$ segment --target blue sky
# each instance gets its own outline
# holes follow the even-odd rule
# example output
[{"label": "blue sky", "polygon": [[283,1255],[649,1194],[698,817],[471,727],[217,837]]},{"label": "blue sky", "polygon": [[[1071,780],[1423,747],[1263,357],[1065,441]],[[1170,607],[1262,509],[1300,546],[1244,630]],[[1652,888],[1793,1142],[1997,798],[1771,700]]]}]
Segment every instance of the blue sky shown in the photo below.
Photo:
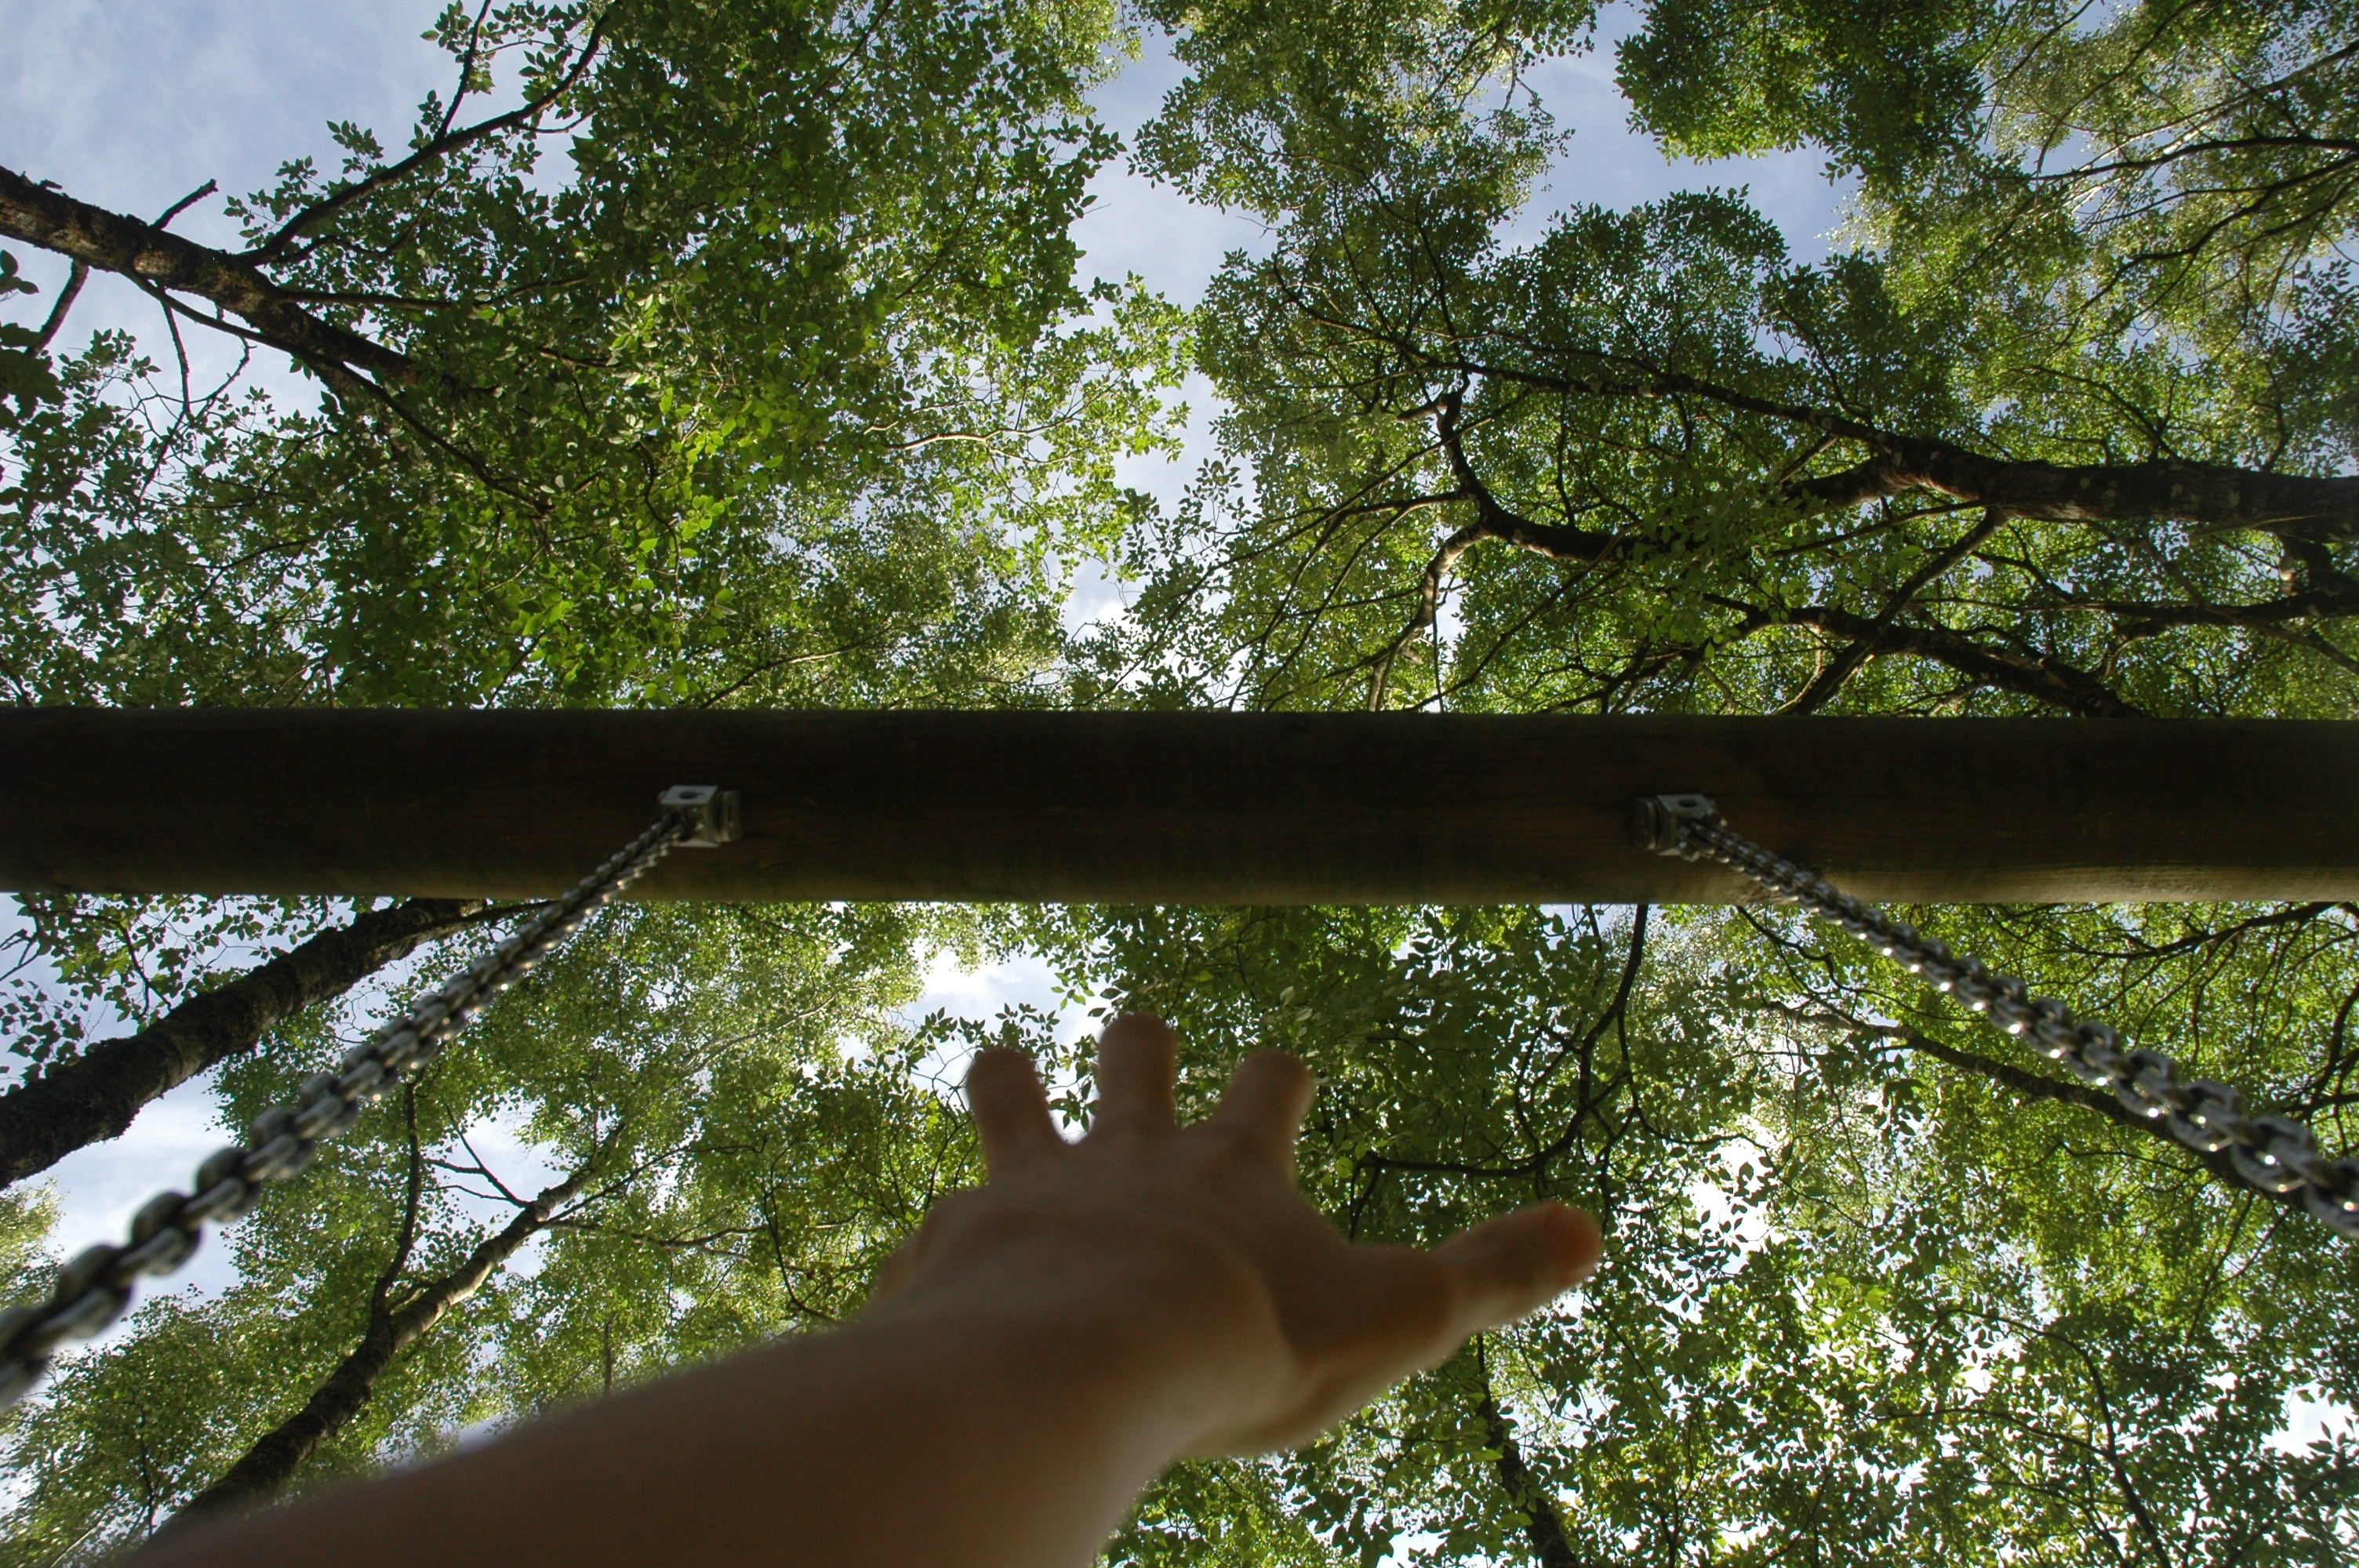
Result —
[{"label": "blue sky", "polygon": [[[281,163],[307,156],[332,168],[339,156],[325,129],[331,120],[356,121],[398,148],[426,92],[450,89],[450,59],[422,37],[438,5],[411,0],[182,0],[168,5],[133,5],[122,0],[5,0],[7,48],[0,52],[0,162],[100,205],[151,219],[209,180],[234,195],[270,185]],[[1574,201],[1627,205],[1680,188],[1747,186],[1800,256],[1819,256],[1840,217],[1841,196],[1807,155],[1677,167],[1625,125],[1626,105],[1612,85],[1610,40],[1631,26],[1634,12],[1617,5],[1604,14],[1605,49],[1545,65],[1532,83],[1573,138],[1572,153],[1548,180],[1527,222]],[[1080,228],[1086,270],[1114,278],[1132,272],[1177,302],[1195,304],[1228,251],[1256,248],[1262,233],[1252,221],[1192,206],[1175,192],[1115,164],[1095,178],[1095,203]],[[134,1208],[162,1184],[178,1181],[221,1141],[207,1087],[199,1081],[152,1105],[123,1139],[74,1154],[52,1173],[64,1213],[55,1241],[67,1252],[117,1233]],[[1014,1001],[1055,1008],[1046,968],[1022,960],[978,970],[940,966],[919,1007],[987,1017]],[[59,346],[70,350],[101,327],[132,331],[160,365],[173,359],[157,305],[127,285],[100,274],[90,280]],[[1126,136],[1146,121],[1180,73],[1158,39],[1148,39],[1144,57],[1098,92],[1105,122]],[[1135,463],[1129,480],[1167,500],[1176,497],[1208,447],[1216,402],[1200,380],[1186,389],[1195,438],[1181,461]],[[231,245],[238,237],[217,196],[193,205],[173,226],[196,240]],[[15,313],[39,319],[67,271],[61,262],[19,248],[19,262],[45,292]],[[312,384],[265,354],[248,374],[288,400],[310,402]],[[190,331],[186,342],[198,374],[224,373],[234,361],[222,341]],[[515,1184],[540,1174],[530,1151],[493,1132],[492,1153]],[[1093,579],[1076,593],[1075,616],[1119,613],[1120,587]],[[184,1280],[202,1290],[227,1279],[228,1250],[217,1245],[201,1253]]]}]

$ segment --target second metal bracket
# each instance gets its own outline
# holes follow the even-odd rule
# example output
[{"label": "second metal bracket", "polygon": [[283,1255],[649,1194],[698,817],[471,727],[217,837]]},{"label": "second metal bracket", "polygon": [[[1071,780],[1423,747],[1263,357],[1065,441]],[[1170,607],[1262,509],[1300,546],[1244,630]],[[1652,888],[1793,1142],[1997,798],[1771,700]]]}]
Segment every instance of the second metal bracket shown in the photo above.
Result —
[{"label": "second metal bracket", "polygon": [[679,784],[666,789],[659,796],[660,806],[685,818],[690,831],[678,841],[681,848],[714,847],[739,838],[742,833],[740,791],[704,784]]}]

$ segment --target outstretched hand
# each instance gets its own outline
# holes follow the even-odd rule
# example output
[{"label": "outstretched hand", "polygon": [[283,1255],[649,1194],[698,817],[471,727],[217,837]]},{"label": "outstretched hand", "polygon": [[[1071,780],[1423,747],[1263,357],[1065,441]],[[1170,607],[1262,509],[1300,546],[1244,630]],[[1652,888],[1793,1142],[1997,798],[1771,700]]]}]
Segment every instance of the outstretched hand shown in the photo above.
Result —
[{"label": "outstretched hand", "polygon": [[1600,1230],[1588,1214],[1559,1203],[1540,1204],[1476,1226],[1434,1249],[1350,1244],[1303,1199],[1295,1186],[1293,1143],[1316,1087],[1307,1068],[1285,1052],[1256,1052],[1239,1064],[1213,1116],[1194,1127],[1179,1126],[1174,1103],[1177,1038],[1158,1018],[1127,1014],[1110,1022],[1099,1043],[1097,1112],[1087,1136],[1071,1144],[1061,1138],[1031,1062],[1013,1050],[978,1054],[966,1085],[989,1175],[985,1186],[946,1198],[880,1273],[876,1294],[885,1314],[923,1310],[930,1303],[995,1303],[1014,1312],[1044,1301],[1064,1313],[1113,1314],[1149,1335],[1159,1353],[1187,1357],[1185,1453],[1194,1455],[1245,1454],[1306,1443],[1409,1373],[1444,1360],[1469,1335],[1518,1319],[1590,1275],[1601,1254]]},{"label": "outstretched hand", "polygon": [[1305,1443],[1411,1371],[1440,1362],[1470,1334],[1517,1318],[1589,1274],[1601,1252],[1598,1227],[1580,1210],[1547,1203],[1483,1224],[1432,1249],[1350,1245],[1296,1191],[1291,1151],[1315,1085],[1293,1056],[1265,1051],[1242,1061],[1212,1118],[1182,1130],[1174,1112],[1176,1038],[1159,1020],[1131,1015],[1110,1023],[1100,1044],[1096,1119],[1078,1143],[1062,1140],[1028,1060],[1011,1051],[981,1054],[967,1084],[990,1179],[943,1201],[885,1269],[872,1307],[840,1331],[788,1337],[535,1422],[486,1445],[294,1506],[197,1529],[141,1561],[186,1568],[332,1560],[342,1568],[403,1568],[419,1561],[484,1561],[527,1568],[653,1561],[691,1568],[788,1562],[812,1568],[1027,1568],[1090,1562],[1145,1485],[1178,1457],[1254,1454]]}]

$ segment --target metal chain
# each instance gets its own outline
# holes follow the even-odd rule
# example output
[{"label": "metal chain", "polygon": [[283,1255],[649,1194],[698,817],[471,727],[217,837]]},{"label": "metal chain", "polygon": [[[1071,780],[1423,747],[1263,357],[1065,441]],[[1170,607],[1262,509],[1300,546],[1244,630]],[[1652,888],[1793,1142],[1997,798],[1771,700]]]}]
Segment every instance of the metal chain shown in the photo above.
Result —
[{"label": "metal chain", "polygon": [[1636,827],[1642,843],[1659,853],[1723,864],[1871,945],[2089,1084],[2110,1091],[2127,1110],[2198,1154],[2225,1153],[2237,1177],[2255,1191],[2310,1213],[2343,1237],[2359,1240],[2359,1158],[2325,1159],[2309,1129],[2284,1117],[2245,1114],[2238,1091],[2229,1086],[2183,1076],[2180,1065],[2158,1052],[2129,1045],[2119,1033],[2103,1022],[2078,1020],[2057,1000],[2033,996],[2020,979],[1998,973],[1835,888],[1825,879],[1758,846],[1729,827],[1710,796],[1674,793],[1638,799]]},{"label": "metal chain", "polygon": [[126,1245],[102,1243],[85,1249],[60,1271],[47,1303],[0,1313],[0,1410],[18,1401],[35,1386],[62,1345],[94,1336],[116,1322],[128,1306],[139,1276],[174,1272],[192,1255],[206,1225],[234,1222],[252,1208],[267,1183],[287,1180],[310,1165],[321,1142],[348,1129],[363,1111],[430,1061],[495,998],[533,972],[551,948],[679,847],[717,845],[737,837],[737,793],[704,785],[682,785],[663,792],[658,820],[517,932],[342,1057],[339,1071],[317,1074],[301,1084],[294,1101],[266,1110],[250,1123],[245,1142],[223,1147],[198,1166],[190,1194],[164,1191],[136,1211]]}]

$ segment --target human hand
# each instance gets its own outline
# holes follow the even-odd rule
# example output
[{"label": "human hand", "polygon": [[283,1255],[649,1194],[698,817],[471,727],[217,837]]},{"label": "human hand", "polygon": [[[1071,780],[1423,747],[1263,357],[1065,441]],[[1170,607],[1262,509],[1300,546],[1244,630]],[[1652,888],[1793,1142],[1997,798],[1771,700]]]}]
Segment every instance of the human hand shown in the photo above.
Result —
[{"label": "human hand", "polygon": [[1112,1021],[1099,1043],[1097,1113],[1088,1135],[1071,1144],[1060,1137],[1030,1061],[1013,1050],[978,1054],[966,1084],[990,1178],[984,1186],[944,1199],[880,1274],[875,1296],[891,1311],[982,1302],[1004,1311],[1040,1303],[1130,1325],[1182,1379],[1180,1451],[1194,1456],[1253,1454],[1306,1443],[1409,1373],[1444,1360],[1469,1335],[1518,1319],[1591,1274],[1601,1254],[1601,1232],[1588,1214],[1558,1203],[1540,1204],[1482,1224],[1431,1250],[1350,1244],[1299,1195],[1292,1145],[1316,1087],[1307,1068],[1285,1052],[1259,1052],[1240,1062],[1212,1118],[1182,1130],[1174,1108],[1177,1037],[1158,1018],[1129,1014]]}]

